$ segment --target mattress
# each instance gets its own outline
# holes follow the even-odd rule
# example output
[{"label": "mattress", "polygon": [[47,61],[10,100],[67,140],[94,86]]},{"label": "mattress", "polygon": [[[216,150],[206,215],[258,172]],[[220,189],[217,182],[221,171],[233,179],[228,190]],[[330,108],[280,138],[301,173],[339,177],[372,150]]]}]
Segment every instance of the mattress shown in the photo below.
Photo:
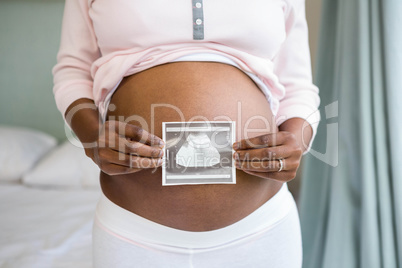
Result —
[{"label": "mattress", "polygon": [[31,188],[22,184],[0,184],[0,268],[19,268],[32,267],[45,268],[49,267],[56,268],[68,267],[81,268],[92,268],[91,240],[93,219],[97,202],[100,195],[100,190],[75,189],[63,189]]}]

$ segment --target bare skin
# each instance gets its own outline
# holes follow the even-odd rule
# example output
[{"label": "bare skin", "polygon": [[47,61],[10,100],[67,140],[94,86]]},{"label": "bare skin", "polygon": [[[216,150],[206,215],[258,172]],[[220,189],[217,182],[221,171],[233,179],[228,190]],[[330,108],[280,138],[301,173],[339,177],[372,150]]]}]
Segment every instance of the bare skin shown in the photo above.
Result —
[{"label": "bare skin", "polygon": [[[103,192],[112,201],[123,208],[155,222],[174,228],[191,231],[206,231],[225,227],[247,216],[277,193],[283,182],[294,179],[304,146],[311,138],[311,128],[302,128],[304,120],[297,118],[287,120],[277,129],[268,103],[264,95],[246,74],[234,67],[219,63],[201,62],[177,62],[158,66],[128,77],[124,79],[112,98],[110,107],[115,108],[107,113],[107,121],[102,130],[97,119],[97,112],[90,100],[81,99],[70,106],[66,114],[79,104],[86,104],[91,106],[75,113],[70,124],[72,128],[83,143],[104,141],[107,146],[86,148],[86,154],[96,162],[102,170],[100,178]],[[236,133],[238,142],[233,145],[239,155],[234,155],[238,169],[236,171],[237,181],[236,185],[221,185],[217,184],[203,185],[161,186],[160,149],[164,146],[159,144],[162,130],[162,122],[183,121],[221,120],[236,121]],[[284,170],[278,173],[278,158],[283,158],[285,165]],[[109,141],[111,140],[116,141],[113,146]],[[110,128],[119,126],[120,130]],[[306,130],[303,136],[302,129]]]}]

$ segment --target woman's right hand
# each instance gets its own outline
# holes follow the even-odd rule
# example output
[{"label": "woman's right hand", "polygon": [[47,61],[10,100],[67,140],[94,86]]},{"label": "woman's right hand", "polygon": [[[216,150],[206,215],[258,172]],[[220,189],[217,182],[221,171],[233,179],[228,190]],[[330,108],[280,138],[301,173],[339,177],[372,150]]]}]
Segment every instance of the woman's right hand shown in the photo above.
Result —
[{"label": "woman's right hand", "polygon": [[87,148],[85,148],[86,155],[92,159],[100,168],[103,172],[109,175],[118,175],[134,173],[144,169],[154,168],[155,169],[163,164],[163,159],[162,161],[164,143],[162,139],[135,125],[129,124],[124,122],[111,120],[105,122],[99,134],[97,141]]}]

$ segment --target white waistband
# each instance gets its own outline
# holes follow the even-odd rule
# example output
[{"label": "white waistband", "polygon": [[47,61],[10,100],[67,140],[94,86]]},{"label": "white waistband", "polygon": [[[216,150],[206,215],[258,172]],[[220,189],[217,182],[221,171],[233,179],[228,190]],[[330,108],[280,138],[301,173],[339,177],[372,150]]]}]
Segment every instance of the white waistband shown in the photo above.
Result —
[{"label": "white waistband", "polygon": [[220,229],[202,232],[194,232],[181,230],[168,227],[151,221],[122,208],[112,202],[103,194],[102,194],[97,206],[96,213],[96,221],[115,235],[127,240],[149,244],[157,246],[169,246],[173,247],[199,249],[220,246],[252,235],[268,229],[272,227],[287,215],[291,209],[295,204],[294,200],[285,183],[281,188],[277,194],[256,210],[246,217],[236,223]]}]

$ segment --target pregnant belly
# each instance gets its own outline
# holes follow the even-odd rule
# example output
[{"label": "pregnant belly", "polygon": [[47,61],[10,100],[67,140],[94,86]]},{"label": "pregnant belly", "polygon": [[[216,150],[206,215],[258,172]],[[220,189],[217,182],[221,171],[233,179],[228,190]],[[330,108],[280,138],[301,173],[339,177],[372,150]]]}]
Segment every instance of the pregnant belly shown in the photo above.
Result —
[{"label": "pregnant belly", "polygon": [[[207,62],[176,62],[158,66],[125,78],[111,98],[107,120],[118,120],[137,125],[162,138],[162,122],[183,121],[236,121],[236,140],[262,135],[263,133],[276,132],[277,128],[268,102],[265,96],[248,76],[238,69],[226,64]],[[236,171],[237,183],[233,185],[214,184],[200,185],[161,186],[161,167],[156,170],[145,170],[132,174],[115,176],[101,175],[102,190],[108,198],[120,206],[147,219],[175,228],[192,231],[205,231],[224,227],[245,217],[273,196],[281,188],[281,183],[262,179],[248,174],[240,170]]]}]

